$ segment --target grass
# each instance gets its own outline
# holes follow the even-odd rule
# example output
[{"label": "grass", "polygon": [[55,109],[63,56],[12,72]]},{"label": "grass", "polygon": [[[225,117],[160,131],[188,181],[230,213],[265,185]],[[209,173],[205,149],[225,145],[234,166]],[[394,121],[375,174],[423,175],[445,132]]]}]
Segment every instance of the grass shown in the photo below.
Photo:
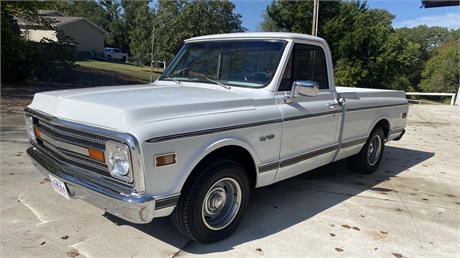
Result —
[{"label": "grass", "polygon": [[[99,73],[107,75],[107,73],[112,74],[116,77],[121,77],[128,78],[139,83],[149,83],[151,74],[150,73],[150,67],[146,66],[142,67],[136,66],[132,64],[112,61],[103,61],[87,60],[85,61],[80,61],[76,62],[77,67],[81,67],[91,69],[99,72]],[[156,80],[163,71],[163,69],[159,68],[154,68],[152,75],[152,81]]]},{"label": "grass", "polygon": [[[63,89],[78,88],[83,88],[101,86],[127,85],[138,84],[146,84],[150,82],[150,67],[139,67],[132,64],[112,61],[104,61],[87,60],[76,62],[76,67],[72,70],[57,69],[54,73],[50,81],[31,81],[22,83],[18,83],[6,85],[2,85],[1,90],[1,99],[2,105],[7,102],[10,103],[17,103],[24,106],[30,102],[34,94],[38,92]],[[152,75],[152,81],[156,80],[162,73],[164,69],[154,68]]]}]

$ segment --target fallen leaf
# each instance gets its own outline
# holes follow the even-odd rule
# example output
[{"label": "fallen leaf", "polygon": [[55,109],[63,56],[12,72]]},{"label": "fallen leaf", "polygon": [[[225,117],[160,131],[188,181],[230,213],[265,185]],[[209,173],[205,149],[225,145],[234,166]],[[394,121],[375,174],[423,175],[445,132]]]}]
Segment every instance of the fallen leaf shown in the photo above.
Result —
[{"label": "fallen leaf", "polygon": [[423,167],[428,167],[428,165],[423,165]]},{"label": "fallen leaf", "polygon": [[67,256],[72,257],[80,256],[79,255],[79,253],[75,251],[70,251],[72,252],[67,252]]},{"label": "fallen leaf", "polygon": [[340,248],[336,248],[334,249],[338,252],[342,252],[344,250]]},{"label": "fallen leaf", "polygon": [[44,241],[39,245],[43,245],[47,243]]},{"label": "fallen leaf", "polygon": [[263,250],[260,248],[256,248],[256,251],[261,252]]},{"label": "fallen leaf", "polygon": [[388,234],[388,232],[382,231],[379,232],[383,234]]},{"label": "fallen leaf", "polygon": [[366,216],[363,215],[359,215],[364,218]]},{"label": "fallen leaf", "polygon": [[15,154],[15,156],[21,156],[23,154]]},{"label": "fallen leaf", "polygon": [[351,228],[357,231],[359,231],[361,230],[357,227],[356,227]]},{"label": "fallen leaf", "polygon": [[404,256],[398,253],[392,253],[394,256],[398,258],[402,258]]},{"label": "fallen leaf", "polygon": [[415,191],[420,191],[417,189],[412,189]]},{"label": "fallen leaf", "polygon": [[[330,224],[331,227],[335,227],[335,224]],[[458,203],[457,202],[457,204],[458,204]]]},{"label": "fallen leaf", "polygon": [[64,240],[69,238],[69,236],[65,235],[61,237],[61,239],[65,239]]},{"label": "fallen leaf", "polygon": [[421,200],[428,201],[428,199],[424,198]]},{"label": "fallen leaf", "polygon": [[374,248],[374,250],[377,250],[379,248]]},{"label": "fallen leaf", "polygon": [[397,211],[402,211],[402,209],[397,208]]},{"label": "fallen leaf", "polygon": [[348,225],[340,225],[345,228],[350,229],[350,226]]},{"label": "fallen leaf", "polygon": [[450,197],[456,197],[454,195],[450,194],[446,195]]},{"label": "fallen leaf", "polygon": [[383,192],[379,194],[387,195],[387,193]]},{"label": "fallen leaf", "polygon": [[9,175],[14,175],[14,173],[9,173]]},{"label": "fallen leaf", "polygon": [[329,234],[333,237],[337,236],[335,234],[331,233]]},{"label": "fallen leaf", "polygon": [[43,182],[50,182],[50,179],[49,178],[45,178],[44,180],[43,178]]},{"label": "fallen leaf", "polygon": [[430,244],[433,244],[433,242],[430,242]]}]

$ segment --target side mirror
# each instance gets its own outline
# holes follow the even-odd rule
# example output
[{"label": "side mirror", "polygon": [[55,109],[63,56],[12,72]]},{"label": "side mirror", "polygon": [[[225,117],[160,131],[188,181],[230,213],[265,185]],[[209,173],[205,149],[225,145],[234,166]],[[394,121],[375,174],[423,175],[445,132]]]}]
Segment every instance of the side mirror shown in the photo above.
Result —
[{"label": "side mirror", "polygon": [[309,80],[299,80],[301,81],[296,81],[293,83],[290,96],[285,98],[285,103],[289,104],[295,101],[295,94],[296,92],[300,94],[301,95],[306,96],[313,97],[317,95],[319,91],[319,85],[317,82]]}]

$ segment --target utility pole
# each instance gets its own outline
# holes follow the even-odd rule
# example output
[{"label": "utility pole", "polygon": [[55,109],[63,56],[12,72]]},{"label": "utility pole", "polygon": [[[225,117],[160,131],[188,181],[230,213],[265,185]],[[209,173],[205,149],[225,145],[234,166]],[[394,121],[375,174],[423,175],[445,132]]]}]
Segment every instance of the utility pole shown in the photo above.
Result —
[{"label": "utility pole", "polygon": [[150,70],[150,84],[152,84],[153,68],[153,56],[154,40],[154,25],[152,28],[152,46],[151,53]]},{"label": "utility pole", "polygon": [[312,30],[312,34],[310,35],[317,36],[318,26],[319,7],[319,0],[313,0],[314,4],[313,9],[313,15]]}]

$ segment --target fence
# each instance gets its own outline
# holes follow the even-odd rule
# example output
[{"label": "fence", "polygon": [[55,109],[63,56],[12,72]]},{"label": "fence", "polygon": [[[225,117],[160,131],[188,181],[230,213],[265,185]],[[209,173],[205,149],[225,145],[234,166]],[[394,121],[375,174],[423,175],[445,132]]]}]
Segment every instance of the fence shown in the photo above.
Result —
[{"label": "fence", "polygon": [[457,94],[453,93],[430,93],[412,92],[407,92],[404,94],[409,95],[417,95],[434,96],[449,96],[451,97],[451,101],[450,105],[454,105],[455,95]]}]

